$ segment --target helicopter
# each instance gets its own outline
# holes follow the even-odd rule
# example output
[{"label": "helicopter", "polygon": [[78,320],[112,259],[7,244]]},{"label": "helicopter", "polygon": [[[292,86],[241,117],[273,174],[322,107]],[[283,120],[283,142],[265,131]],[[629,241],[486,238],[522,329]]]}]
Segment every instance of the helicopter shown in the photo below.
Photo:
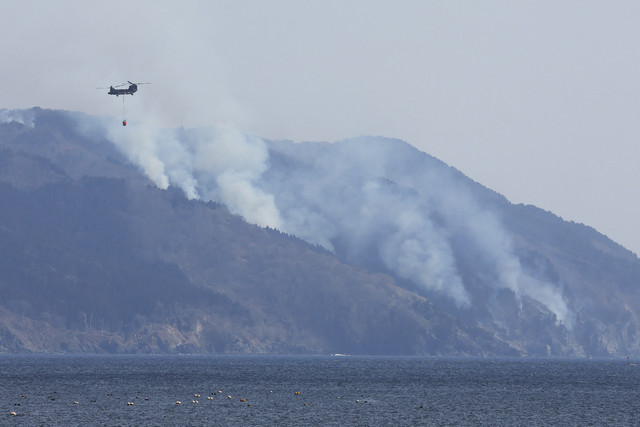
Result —
[{"label": "helicopter", "polygon": [[[122,95],[133,95],[138,89],[138,85],[147,84],[151,84],[147,82],[145,83],[136,83],[128,81],[129,85],[128,88],[122,89],[118,88],[128,85],[125,83],[120,85],[114,86],[110,86],[108,94],[117,96]],[[124,103],[124,96],[123,99],[123,118],[122,125],[127,127],[127,121],[124,117],[125,108]],[[107,89],[105,88],[97,88],[100,89]]]},{"label": "helicopter", "polygon": [[[147,84],[151,84],[147,82],[145,83],[135,83],[128,81],[129,85],[128,88],[122,89],[117,89],[127,85],[127,83],[115,86],[110,86],[108,94],[117,96],[122,95],[133,95],[138,89],[138,85]],[[101,89],[107,89],[105,88],[98,88]]]}]

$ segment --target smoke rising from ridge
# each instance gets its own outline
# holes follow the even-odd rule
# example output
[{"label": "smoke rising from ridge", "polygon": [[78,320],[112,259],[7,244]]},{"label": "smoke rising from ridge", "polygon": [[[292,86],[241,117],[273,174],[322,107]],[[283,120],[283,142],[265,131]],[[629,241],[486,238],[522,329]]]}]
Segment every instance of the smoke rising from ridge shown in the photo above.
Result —
[{"label": "smoke rising from ridge", "polygon": [[570,328],[573,322],[573,314],[557,285],[526,274],[513,250],[509,236],[496,215],[481,206],[472,193],[467,179],[453,169],[400,141],[367,137],[334,143],[315,143],[267,142],[230,128],[163,129],[142,125],[125,128],[104,122],[102,126],[107,137],[161,189],[171,185],[181,188],[188,198],[218,201],[253,224],[276,228],[332,250],[353,262],[365,264],[377,261],[387,270],[427,291],[446,295],[460,308],[474,304],[460,269],[477,272],[488,289],[509,289],[519,300],[526,296],[544,304],[561,323]]},{"label": "smoke rising from ridge", "polygon": [[16,122],[22,124],[31,128],[33,128],[34,124],[34,114],[32,110],[16,110],[0,109],[0,123],[7,123]]},{"label": "smoke rising from ridge", "polygon": [[[249,222],[262,226],[281,227],[281,221],[272,195],[266,193],[257,186],[256,182],[267,168],[268,154],[267,148],[261,139],[249,136],[230,128],[165,129],[141,124],[125,127],[120,126],[110,119],[102,119],[100,132],[148,176],[158,188],[167,189],[170,185],[180,188],[189,199],[200,199],[219,202],[225,204],[231,212],[241,215]],[[96,127],[83,124],[84,132],[90,134],[96,131]]]}]

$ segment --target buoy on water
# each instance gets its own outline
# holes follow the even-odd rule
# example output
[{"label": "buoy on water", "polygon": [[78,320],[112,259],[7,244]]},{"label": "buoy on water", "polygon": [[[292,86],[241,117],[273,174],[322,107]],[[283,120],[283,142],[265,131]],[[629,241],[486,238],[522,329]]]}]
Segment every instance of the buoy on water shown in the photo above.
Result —
[{"label": "buoy on water", "polygon": [[122,124],[123,126],[127,126],[127,121],[125,120],[123,120]]}]

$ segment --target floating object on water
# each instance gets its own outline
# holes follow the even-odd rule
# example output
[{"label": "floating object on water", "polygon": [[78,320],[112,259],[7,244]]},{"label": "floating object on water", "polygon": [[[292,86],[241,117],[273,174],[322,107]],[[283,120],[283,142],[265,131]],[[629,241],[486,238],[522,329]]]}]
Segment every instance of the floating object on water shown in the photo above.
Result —
[{"label": "floating object on water", "polygon": [[298,391],[294,392],[294,395],[298,395],[302,394]]},{"label": "floating object on water", "polygon": [[127,121],[125,120],[123,120],[122,124],[123,126],[127,126]]},{"label": "floating object on water", "polygon": [[134,402],[127,402],[128,407],[129,406],[133,406],[134,404]]},{"label": "floating object on water", "polygon": [[79,401],[74,401],[74,404],[79,404]]},{"label": "floating object on water", "polygon": [[211,396],[208,396],[207,398],[208,400],[212,400],[215,399]]},{"label": "floating object on water", "polygon": [[183,403],[180,401],[176,401],[177,406],[178,405]]},{"label": "floating object on water", "polygon": [[199,403],[198,400],[191,400],[193,401],[190,403],[195,404]]},{"label": "floating object on water", "polygon": [[246,399],[242,398],[244,399],[240,399],[241,402],[246,402]]},{"label": "floating object on water", "polygon": [[13,411],[8,414],[12,416],[17,416],[17,413]]}]

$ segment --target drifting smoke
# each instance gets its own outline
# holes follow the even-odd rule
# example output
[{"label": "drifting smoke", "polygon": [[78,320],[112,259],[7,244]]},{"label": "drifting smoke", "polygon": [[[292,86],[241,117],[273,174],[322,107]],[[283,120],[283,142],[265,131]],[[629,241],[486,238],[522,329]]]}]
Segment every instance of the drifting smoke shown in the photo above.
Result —
[{"label": "drifting smoke", "polygon": [[0,109],[0,123],[7,123],[16,122],[31,128],[35,127],[34,126],[35,115],[32,110],[14,110]]},{"label": "drifting smoke", "polygon": [[213,200],[225,204],[231,211],[244,217],[247,221],[262,226],[281,227],[281,221],[272,195],[265,193],[255,184],[268,166],[268,152],[265,144],[261,139],[249,136],[229,128],[164,129],[141,125],[130,126],[126,128],[105,121],[104,129],[108,138],[160,188],[165,189],[172,185],[182,189],[189,199]]},{"label": "drifting smoke", "polygon": [[[403,142],[381,138],[360,138],[333,144],[312,144],[272,143],[272,164],[279,159],[287,171],[265,175],[266,190],[274,195],[287,231],[332,249],[337,245],[352,260],[361,261],[363,257],[378,256],[386,267],[397,275],[430,290],[446,294],[460,306],[470,305],[471,298],[464,285],[458,266],[465,252],[473,252],[473,270],[485,272],[487,285],[496,289],[507,288],[519,298],[526,296],[542,303],[566,326],[571,327],[573,316],[560,290],[553,285],[525,274],[511,244],[510,238],[495,215],[479,205],[469,188],[467,179],[452,169]],[[456,248],[456,241],[464,241],[464,248]]]},{"label": "drifting smoke", "polygon": [[242,215],[248,222],[276,228],[337,252],[356,263],[377,258],[389,271],[427,290],[449,296],[459,307],[470,306],[472,300],[459,270],[465,252],[474,254],[465,260],[483,276],[483,282],[495,289],[510,289],[519,300],[524,296],[537,300],[554,313],[559,322],[571,328],[573,315],[559,289],[554,285],[527,275],[513,251],[509,237],[494,214],[479,205],[468,186],[468,180],[451,168],[400,141],[378,138],[362,138],[333,144],[315,143],[267,142],[229,128],[161,129],[139,125],[126,128],[103,124],[107,137],[161,189],[172,185],[181,188],[188,198],[223,202],[232,212]]}]

